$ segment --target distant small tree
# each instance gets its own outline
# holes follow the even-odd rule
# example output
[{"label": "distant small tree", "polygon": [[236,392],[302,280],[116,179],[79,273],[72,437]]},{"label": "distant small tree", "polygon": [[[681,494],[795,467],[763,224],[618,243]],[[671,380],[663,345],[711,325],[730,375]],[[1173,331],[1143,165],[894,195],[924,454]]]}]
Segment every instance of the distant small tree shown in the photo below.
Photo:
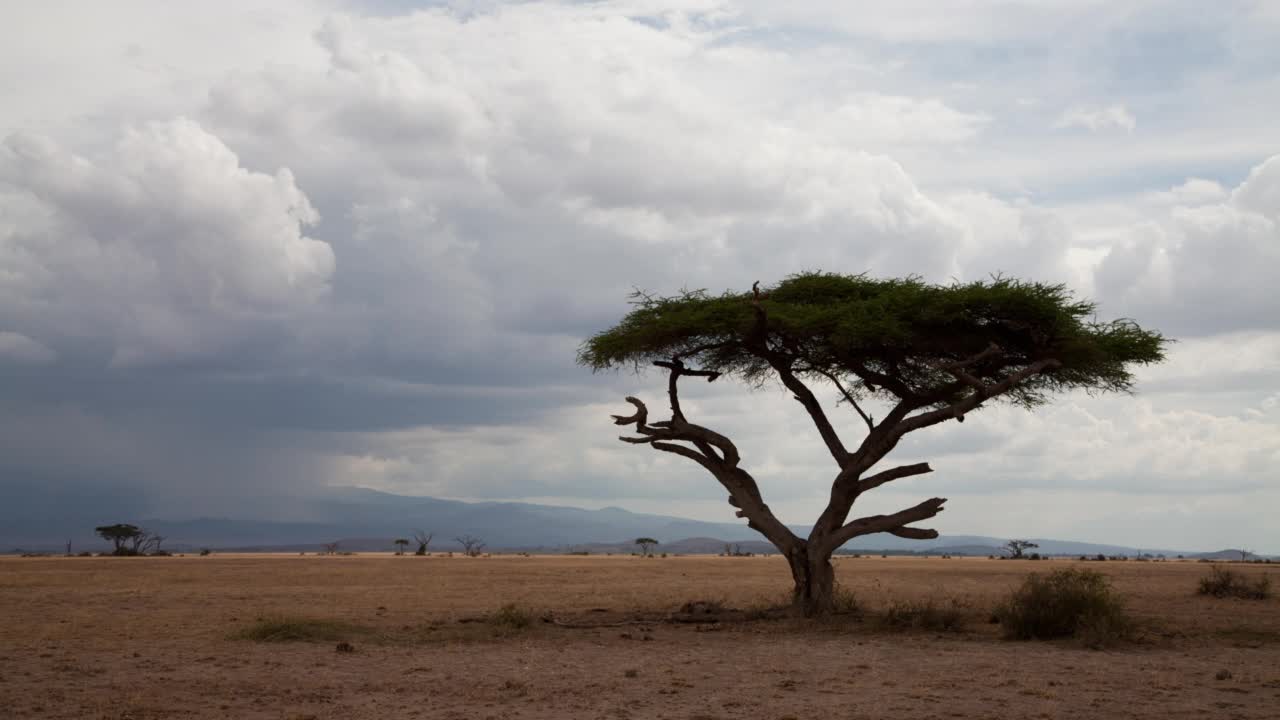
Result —
[{"label": "distant small tree", "polygon": [[465,555],[469,557],[475,557],[480,555],[486,545],[481,538],[475,537],[468,534],[454,538],[456,542],[463,546]]},{"label": "distant small tree", "polygon": [[640,546],[643,556],[650,556],[652,547],[660,543],[655,539],[646,537],[635,538],[634,544]]},{"label": "distant small tree", "polygon": [[1024,557],[1024,551],[1028,549],[1040,547],[1037,544],[1028,540],[1009,540],[1003,547],[1010,552],[1010,557],[1014,559],[1020,559]]},{"label": "distant small tree", "polygon": [[332,542],[330,543],[325,543],[322,545],[324,553],[328,555],[333,555],[337,553],[340,546],[340,542]]},{"label": "distant small tree", "polygon": [[[114,547],[113,555],[124,555],[137,554],[140,540],[144,534],[143,530],[135,525],[121,523],[112,525],[99,526],[95,528],[95,533],[104,539],[112,543]],[[127,542],[130,546],[126,547]]]},{"label": "distant small tree", "polygon": [[433,533],[428,533],[421,530],[416,530],[413,534],[413,539],[418,545],[415,555],[420,556],[424,556],[428,554],[428,547],[433,538]]},{"label": "distant small tree", "polygon": [[1251,550],[1241,549],[1237,551],[1240,553],[1242,562],[1247,561],[1248,557],[1254,553]]},{"label": "distant small tree", "polygon": [[399,538],[393,541],[396,546],[397,546],[396,555],[403,555],[406,547],[409,545],[410,541],[407,539]]}]

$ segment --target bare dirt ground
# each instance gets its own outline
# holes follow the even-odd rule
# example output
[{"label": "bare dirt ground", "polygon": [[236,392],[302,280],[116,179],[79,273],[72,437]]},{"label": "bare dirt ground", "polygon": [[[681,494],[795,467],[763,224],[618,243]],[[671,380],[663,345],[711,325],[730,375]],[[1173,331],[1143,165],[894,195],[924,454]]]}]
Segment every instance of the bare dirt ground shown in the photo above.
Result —
[{"label": "bare dirt ground", "polygon": [[[862,618],[820,622],[769,620],[707,624],[658,622],[580,629],[538,621],[522,629],[469,621],[507,604],[569,622],[609,622],[668,614],[690,599],[710,599],[738,608],[759,608],[784,597],[790,578],[780,558],[490,557],[211,556],[177,558],[0,558],[0,717],[147,720],[155,718],[462,718],[766,718],[1280,718],[1280,601],[1215,600],[1193,593],[1205,564],[1114,562],[1086,564],[1109,575],[1142,623],[1139,640],[1101,651],[1075,643],[1002,641],[989,611],[1026,573],[1077,564],[1072,561],[993,561],[982,559],[865,558],[837,560],[838,579],[866,608]],[[960,632],[893,631],[878,619],[894,602],[928,600],[963,606],[966,625]],[[343,637],[311,642],[263,642],[237,637],[263,619],[285,617],[347,623]],[[1239,571],[1280,579],[1280,566],[1236,566]],[[354,651],[339,652],[334,639],[349,641]]]}]

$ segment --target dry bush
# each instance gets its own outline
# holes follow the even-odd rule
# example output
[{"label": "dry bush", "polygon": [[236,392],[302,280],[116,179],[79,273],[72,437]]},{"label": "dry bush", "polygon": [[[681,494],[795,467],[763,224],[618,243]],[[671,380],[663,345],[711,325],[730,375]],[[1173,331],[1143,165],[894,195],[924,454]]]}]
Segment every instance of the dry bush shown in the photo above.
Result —
[{"label": "dry bush", "polygon": [[1271,596],[1270,581],[1269,577],[1261,577],[1252,582],[1243,574],[1215,565],[1211,568],[1211,576],[1199,578],[1198,594],[1211,596],[1219,598],[1234,597],[1244,599],[1265,600]]},{"label": "dry bush", "polygon": [[1093,647],[1127,638],[1131,634],[1133,625],[1119,596],[1113,591],[1107,578],[1096,571],[1073,568],[1064,568],[1042,575],[1035,573],[1028,576],[1020,588],[1015,589],[996,613],[1007,638],[1023,640],[1074,637]]},{"label": "dry bush", "polygon": [[931,599],[911,601],[895,601],[890,604],[881,619],[884,627],[896,630],[919,629],[933,631],[948,631],[957,632],[963,630],[965,625],[964,605],[954,598],[940,604]]},{"label": "dry bush", "polygon": [[499,633],[509,633],[526,629],[532,625],[535,617],[533,613],[512,603],[507,603],[487,618],[488,623]]},{"label": "dry bush", "polygon": [[283,616],[275,616],[261,619],[234,634],[233,638],[263,642],[286,642],[290,641],[323,642],[344,641],[356,636],[367,636],[373,631],[369,628],[340,620]]},{"label": "dry bush", "polygon": [[834,613],[840,615],[850,615],[856,617],[861,617],[864,613],[864,609],[860,601],[854,592],[850,589],[837,584],[833,590]]}]

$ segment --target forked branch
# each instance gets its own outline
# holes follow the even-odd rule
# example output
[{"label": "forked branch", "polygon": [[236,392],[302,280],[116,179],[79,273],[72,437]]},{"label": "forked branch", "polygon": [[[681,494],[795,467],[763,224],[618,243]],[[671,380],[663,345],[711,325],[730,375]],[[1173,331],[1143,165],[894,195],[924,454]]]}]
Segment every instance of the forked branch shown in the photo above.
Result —
[{"label": "forked branch", "polygon": [[885,532],[914,539],[929,539],[936,538],[938,534],[936,530],[905,527],[909,524],[933,517],[942,512],[946,498],[932,498],[913,507],[888,515],[878,515],[861,518],[848,523],[832,534],[829,541],[830,547],[834,550],[855,537],[874,533]]}]

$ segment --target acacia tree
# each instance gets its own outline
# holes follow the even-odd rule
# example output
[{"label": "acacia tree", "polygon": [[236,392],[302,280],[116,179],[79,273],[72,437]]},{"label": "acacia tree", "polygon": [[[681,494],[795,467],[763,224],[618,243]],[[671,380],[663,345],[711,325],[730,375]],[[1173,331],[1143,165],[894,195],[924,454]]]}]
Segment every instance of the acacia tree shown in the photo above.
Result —
[{"label": "acacia tree", "polygon": [[634,544],[640,546],[643,556],[647,557],[651,554],[651,550],[653,546],[660,543],[655,539],[646,537],[635,538]]},{"label": "acacia tree", "polygon": [[406,547],[410,544],[410,540],[403,538],[399,538],[394,540],[394,544],[397,546],[396,555],[403,555]]},{"label": "acacia tree", "polygon": [[[113,543],[113,554],[120,555],[137,554],[141,542],[146,539],[147,535],[140,527],[130,524],[120,523],[116,524],[96,527],[94,532],[104,539]],[[125,543],[132,543],[132,547],[127,548]]]},{"label": "acacia tree", "polygon": [[[684,457],[707,469],[729,493],[729,504],[789,560],[794,582],[794,604],[808,616],[833,610],[832,552],[857,536],[885,532],[909,539],[932,539],[937,531],[911,525],[941,513],[946,499],[933,498],[893,514],[848,519],[853,505],[862,494],[895,480],[933,471],[923,462],[870,472],[909,433],[965,416],[997,398],[1028,409],[1046,403],[1052,394],[1076,389],[1125,392],[1132,387],[1131,365],[1162,361],[1165,338],[1128,320],[1101,323],[1093,318],[1095,304],[1076,299],[1064,286],[1005,279],[941,286],[917,280],[811,273],[789,277],[771,289],[712,296],[704,291],[686,291],[674,297],[633,294],[633,308],[615,327],[592,336],[580,347],[578,362],[595,370],[656,366],[666,371],[670,417],[651,423],[647,406],[636,397],[627,397],[635,412],[613,416],[616,424],[636,428],[621,440]],[[829,501],[806,538],[797,535],[775,517],[764,500],[736,445],[726,436],[687,418],[680,405],[679,381],[687,376],[711,381],[727,375],[757,387],[778,380],[808,414],[835,466]],[[865,431],[857,445],[848,446],[810,385],[827,382],[855,412]],[[875,418],[868,400],[883,403],[883,415]]]},{"label": "acacia tree", "polygon": [[1010,552],[1013,559],[1019,559],[1024,557],[1024,551],[1028,549],[1040,547],[1037,544],[1028,540],[1019,540],[1015,539],[1007,542],[1004,547]]}]

